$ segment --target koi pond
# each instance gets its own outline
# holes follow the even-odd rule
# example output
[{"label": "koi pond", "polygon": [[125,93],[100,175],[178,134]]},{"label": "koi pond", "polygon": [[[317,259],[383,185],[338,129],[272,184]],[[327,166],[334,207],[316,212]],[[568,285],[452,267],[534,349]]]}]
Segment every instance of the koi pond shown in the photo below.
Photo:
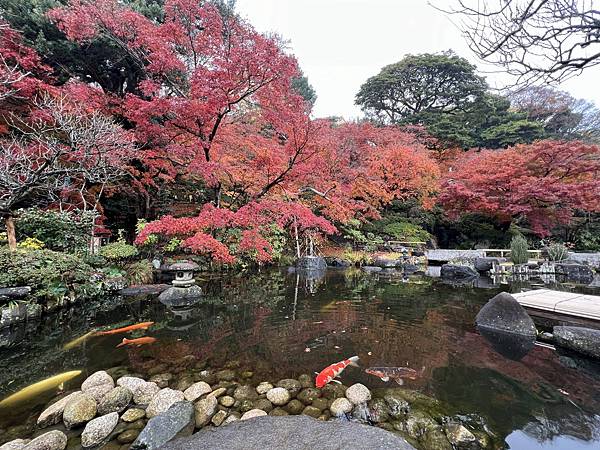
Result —
[{"label": "koi pond", "polygon": [[[0,331],[0,399],[4,399],[37,382],[76,370],[59,382],[28,392],[0,405],[0,442],[37,435],[36,419],[58,392],[77,389],[85,378],[99,369],[114,374],[170,374],[177,380],[186,366],[198,371],[232,368],[257,383],[311,375],[336,362],[358,354],[360,368],[348,367],[339,378],[347,386],[359,382],[370,388],[401,388],[392,380],[386,382],[364,371],[371,366],[410,367],[418,373],[415,379],[405,379],[402,388],[435,399],[446,415],[482,422],[495,444],[490,448],[574,450],[600,448],[600,365],[538,344],[520,358],[505,357],[474,328],[474,317],[484,303],[499,292],[520,290],[521,285],[491,285],[484,288],[446,285],[438,279],[423,275],[392,277],[352,270],[329,270],[322,278],[309,278],[283,269],[256,274],[197,276],[205,294],[199,303],[170,310],[153,296],[114,298],[100,304],[81,305],[20,328]],[[116,335],[95,335],[90,331],[111,329],[144,322],[155,322],[148,330]],[[147,345],[117,347],[125,336],[130,339],[146,336],[157,339]]]}]

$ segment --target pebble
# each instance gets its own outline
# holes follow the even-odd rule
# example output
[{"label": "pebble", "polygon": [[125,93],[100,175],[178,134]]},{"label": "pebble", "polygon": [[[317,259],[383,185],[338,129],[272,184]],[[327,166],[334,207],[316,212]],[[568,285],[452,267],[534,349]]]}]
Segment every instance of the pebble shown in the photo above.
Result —
[{"label": "pebble", "polygon": [[227,412],[225,411],[220,410],[212,417],[211,421],[214,425],[218,427],[219,426],[223,423],[227,416]]},{"label": "pebble", "polygon": [[313,377],[307,374],[303,374],[298,377],[298,381],[300,382],[302,388],[308,388],[315,387]]},{"label": "pebble", "polygon": [[291,396],[294,397],[299,393],[302,388],[300,382],[294,379],[282,379],[277,383],[277,387],[281,387],[287,389]]},{"label": "pebble", "polygon": [[347,399],[355,405],[361,404],[366,402],[371,399],[371,393],[367,387],[360,383],[356,383],[347,389],[345,395]]},{"label": "pebble", "polygon": [[81,394],[81,390],[70,394],[62,398],[50,406],[41,413],[37,421],[37,426],[40,428],[44,428],[48,426],[58,424],[62,419],[63,413],[66,405],[72,400],[76,397]]},{"label": "pebble", "polygon": [[286,416],[290,414],[285,410],[283,408],[277,407],[270,411],[269,414],[271,416]]},{"label": "pebble", "polygon": [[85,448],[96,446],[103,442],[112,432],[115,428],[119,420],[119,416],[117,412],[112,412],[112,413],[99,417],[89,422],[86,426],[81,436],[81,445]]},{"label": "pebble", "polygon": [[0,450],[21,450],[25,448],[25,446],[31,441],[27,440],[19,439],[15,439],[0,446]]},{"label": "pebble", "polygon": [[273,409],[273,404],[267,399],[259,399],[255,401],[254,402],[254,408],[256,409],[260,409],[268,413],[269,412]]},{"label": "pebble", "polygon": [[117,441],[121,444],[127,444],[132,442],[137,438],[140,433],[140,430],[138,430],[131,429],[125,431],[117,436]]},{"label": "pebble", "polygon": [[269,390],[273,389],[273,385],[271,383],[267,382],[261,382],[256,388],[257,393],[260,395],[266,394]]},{"label": "pebble", "polygon": [[130,408],[132,409],[128,409],[122,416],[121,419],[125,422],[129,423],[136,422],[136,421],[145,417],[145,410],[140,408]]},{"label": "pebble", "polygon": [[133,396],[131,391],[127,387],[118,386],[103,396],[98,405],[98,415],[105,415],[113,412],[117,412],[119,413],[125,410],[131,401]]},{"label": "pebble", "polygon": [[195,405],[195,419],[196,427],[200,428],[208,424],[217,410],[218,403],[216,397],[207,396],[206,398],[199,401]]},{"label": "pebble", "polygon": [[75,426],[80,425],[89,421],[95,417],[97,410],[97,404],[93,397],[83,392],[82,394],[75,397],[66,404],[63,413],[63,422],[68,430]]},{"label": "pebble", "polygon": [[227,408],[229,408],[233,406],[235,402],[235,400],[233,397],[229,396],[224,396],[219,398],[219,403],[223,406]]},{"label": "pebble", "polygon": [[218,381],[232,381],[234,380],[236,375],[235,371],[229,369],[225,369],[220,371],[215,374]]},{"label": "pebble", "polygon": [[162,374],[157,374],[152,376],[148,381],[151,382],[156,383],[158,387],[162,389],[168,387],[169,383],[173,378],[173,375],[169,373],[160,373]]},{"label": "pebble", "polygon": [[301,414],[305,406],[303,403],[298,400],[294,399],[295,400],[292,400],[287,404],[285,408],[288,413],[292,415],[296,415]]},{"label": "pebble", "polygon": [[310,405],[314,400],[320,397],[321,397],[321,391],[315,388],[305,388],[297,395],[297,399],[301,401],[306,405]]},{"label": "pebble", "polygon": [[229,415],[223,422],[222,424],[223,426],[237,421],[239,420],[239,418],[233,415]]},{"label": "pebble", "polygon": [[303,415],[306,415],[314,418],[318,418],[321,414],[321,410],[312,406],[306,406],[302,412]]},{"label": "pebble", "polygon": [[330,407],[331,414],[335,417],[340,417],[351,412],[353,408],[352,403],[348,399],[344,398],[338,398],[333,401]]},{"label": "pebble", "polygon": [[110,375],[105,371],[97,371],[86,379],[81,386],[81,390],[84,392],[93,387],[105,385],[109,385],[114,388],[114,381]]},{"label": "pebble", "polygon": [[251,419],[256,417],[267,416],[266,412],[259,409],[253,409],[243,414],[240,420],[246,420]]},{"label": "pebble", "polygon": [[245,385],[241,386],[238,386],[233,393],[233,397],[237,400],[256,400],[258,397],[258,395],[255,388],[249,385]]},{"label": "pebble", "polygon": [[266,393],[267,398],[273,405],[280,406],[287,404],[291,400],[291,396],[289,391],[283,387],[277,387],[273,388]]},{"label": "pebble", "polygon": [[212,397],[217,398],[223,395],[227,392],[227,389],[225,388],[216,388],[218,389],[214,389],[211,393],[209,393],[207,397]]},{"label": "pebble", "polygon": [[156,383],[150,382],[144,382],[143,384],[137,387],[135,391],[133,391],[134,394],[133,399],[135,404],[142,405],[148,405],[151,401],[160,391],[160,389]]},{"label": "pebble", "polygon": [[138,388],[146,384],[147,382],[141,378],[128,376],[124,376],[117,380],[117,385],[120,386],[126,387],[135,394]]},{"label": "pebble", "polygon": [[185,399],[183,392],[174,390],[169,388],[164,388],[157,393],[152,399],[148,405],[148,407],[146,410],[146,416],[150,418],[154,417],[166,411],[174,404]]},{"label": "pebble", "polygon": [[193,384],[186,389],[185,388],[184,395],[185,399],[191,402],[196,401],[204,395],[212,392],[212,389],[208,383],[202,381]]},{"label": "pebble", "polygon": [[67,437],[62,431],[54,430],[41,435],[27,444],[26,449],[29,450],[64,450],[67,445]]}]

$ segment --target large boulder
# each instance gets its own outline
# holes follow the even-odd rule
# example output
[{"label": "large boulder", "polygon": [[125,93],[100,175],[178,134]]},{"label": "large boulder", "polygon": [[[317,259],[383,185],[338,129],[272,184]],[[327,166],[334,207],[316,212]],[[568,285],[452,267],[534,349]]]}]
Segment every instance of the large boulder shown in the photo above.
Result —
[{"label": "large boulder", "polygon": [[342,268],[350,267],[352,265],[350,261],[341,258],[335,257],[326,257],[326,262],[329,267],[333,267]]},{"label": "large boulder", "polygon": [[12,300],[21,299],[27,296],[31,291],[31,287],[27,286],[21,287],[14,287],[0,288],[0,301],[8,301]]},{"label": "large boulder", "polygon": [[452,282],[460,283],[469,282],[474,280],[479,277],[479,273],[469,266],[449,264],[442,265],[440,275],[442,279]]},{"label": "large boulder", "polygon": [[476,323],[479,328],[489,329],[503,332],[535,337],[537,333],[534,322],[514,297],[508,293],[504,292],[495,296],[487,303],[483,307],[476,316]]},{"label": "large boulder", "polygon": [[297,259],[296,268],[309,271],[321,271],[327,269],[327,263],[325,259],[321,257],[315,256],[306,256]]},{"label": "large boulder", "polygon": [[380,428],[344,421],[333,421],[323,422],[304,415],[275,417],[271,416],[258,417],[248,420],[233,422],[224,427],[204,429],[190,437],[170,442],[161,448],[165,450],[297,450],[311,449],[328,450],[352,449],[387,450],[415,450],[404,439]]},{"label": "large boulder", "polygon": [[600,330],[567,326],[557,326],[553,328],[554,341],[557,345],[593,358],[600,359]]},{"label": "large boulder", "polygon": [[194,407],[192,403],[187,401],[183,401],[174,404],[165,412],[151,419],[130,448],[133,450],[152,450],[162,448],[168,442],[176,437],[184,437],[191,434],[194,428]]},{"label": "large boulder", "polygon": [[474,260],[474,267],[478,272],[483,273],[490,271],[494,266],[507,261],[507,258],[489,257],[479,257]]}]

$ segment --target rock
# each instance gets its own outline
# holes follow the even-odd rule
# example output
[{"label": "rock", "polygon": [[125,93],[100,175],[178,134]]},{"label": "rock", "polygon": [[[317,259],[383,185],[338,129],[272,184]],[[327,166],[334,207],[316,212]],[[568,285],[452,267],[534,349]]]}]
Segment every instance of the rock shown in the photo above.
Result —
[{"label": "rock", "polygon": [[173,379],[173,375],[170,373],[160,373],[162,374],[157,374],[152,376],[148,381],[157,384],[159,388],[163,389],[164,388],[168,387],[169,383]]},{"label": "rock", "polygon": [[461,423],[451,422],[446,425],[444,430],[447,438],[450,443],[456,448],[463,449],[468,449],[472,448],[475,449],[479,448],[478,442],[476,437],[465,427]]},{"label": "rock", "polygon": [[25,446],[25,450],[64,450],[67,445],[67,437],[62,431],[54,430],[41,435],[31,441]]},{"label": "rock", "polygon": [[313,399],[312,406],[313,406],[321,410],[321,411],[326,410],[328,409],[330,402],[330,401],[324,398],[318,398],[314,400]]},{"label": "rock", "polygon": [[334,383],[330,383],[324,387],[321,391],[323,396],[328,399],[334,399],[344,397],[346,392],[347,388],[346,386]]},{"label": "rock", "polygon": [[262,398],[264,399],[259,399],[254,401],[254,408],[256,409],[260,409],[268,413],[273,410],[273,404],[267,399]]},{"label": "rock", "polygon": [[289,414],[287,411],[282,408],[278,407],[277,407],[268,413],[268,415],[273,416],[288,416]]},{"label": "rock", "polygon": [[507,258],[487,257],[479,257],[474,260],[474,267],[478,272],[483,273],[490,271],[494,266],[507,261]]},{"label": "rock", "polygon": [[578,282],[586,284],[590,284],[593,280],[594,276],[594,272],[589,266],[575,263],[570,263],[555,263],[555,272],[557,275],[561,275],[565,277],[569,280]]},{"label": "rock", "polygon": [[144,382],[142,385],[138,386],[134,392],[133,399],[135,404],[140,405],[148,405],[151,401],[160,391],[160,389],[156,383],[150,382]]},{"label": "rock", "polygon": [[207,397],[211,397],[218,398],[223,395],[227,392],[227,389],[225,388],[217,388],[207,395]]},{"label": "rock", "polygon": [[301,414],[301,413],[305,407],[303,403],[298,400],[294,399],[293,399],[285,406],[285,410],[290,414],[292,415],[296,415]]},{"label": "rock", "polygon": [[350,267],[352,264],[348,261],[341,258],[333,257],[325,257],[326,262],[329,268],[330,267],[343,268]]},{"label": "rock", "polygon": [[253,420],[236,421],[225,427],[209,428],[202,430],[189,438],[175,441],[164,446],[162,450],[231,450],[235,449],[254,450],[276,449],[295,450],[315,449],[324,450],[355,449],[384,450],[415,450],[404,439],[391,433],[376,427],[366,426],[349,422],[323,422],[304,415],[284,417],[259,417]]},{"label": "rock", "polygon": [[211,422],[214,425],[218,427],[219,426],[223,423],[227,416],[228,415],[226,411],[220,410],[212,417]]},{"label": "rock", "polygon": [[99,417],[89,422],[86,426],[81,436],[81,443],[84,448],[96,446],[103,442],[112,432],[115,428],[119,420],[119,416],[117,412],[112,412],[112,413]]},{"label": "rock", "polygon": [[37,426],[40,428],[44,428],[53,425],[58,424],[62,419],[64,409],[67,404],[76,397],[81,394],[81,391],[77,391],[66,396],[60,399],[56,402],[43,411],[40,415],[37,421]]},{"label": "rock", "polygon": [[282,387],[277,387],[268,391],[266,395],[267,399],[273,404],[277,406],[282,406],[289,402],[291,398],[291,396],[288,390]]},{"label": "rock", "polygon": [[485,304],[476,316],[476,323],[478,327],[535,337],[537,332],[533,321],[522,307],[513,296],[508,293],[504,292],[497,295]]},{"label": "rock", "polygon": [[102,384],[104,385],[99,385],[88,388],[85,393],[93,397],[96,402],[99,403],[103,397],[111,391],[115,386],[108,384]]},{"label": "rock", "polygon": [[193,285],[188,287],[182,287],[174,286],[170,287],[161,293],[158,298],[160,302],[169,307],[175,308],[189,306],[199,302],[203,294],[201,286]]},{"label": "rock", "polygon": [[0,450],[20,450],[24,449],[26,445],[30,442],[30,440],[16,439],[15,439],[0,446]]},{"label": "rock", "polygon": [[245,413],[244,413],[240,419],[242,421],[254,418],[263,416],[267,416],[267,414],[265,411],[258,409],[253,409],[249,411]]},{"label": "rock", "polygon": [[208,383],[202,381],[193,384],[184,391],[184,396],[187,401],[193,402],[200,398],[204,395],[212,392],[212,389]]},{"label": "rock", "polygon": [[389,414],[392,418],[397,419],[403,418],[410,411],[410,407],[409,403],[405,400],[388,394],[384,396],[384,399],[387,404],[389,408]]},{"label": "rock", "polygon": [[197,428],[201,428],[209,423],[212,417],[217,411],[218,403],[216,397],[209,396],[199,401],[195,405],[195,423]]},{"label": "rock", "polygon": [[223,421],[222,425],[224,426],[239,420],[239,418],[234,415],[230,415]]},{"label": "rock", "polygon": [[148,423],[132,445],[130,450],[152,450],[162,448],[168,442],[177,437],[190,436],[194,428],[194,408],[193,404],[187,401],[181,401],[174,404],[165,412],[150,419]]},{"label": "rock", "polygon": [[117,436],[117,441],[121,444],[128,444],[134,442],[137,437],[139,436],[140,432],[140,430],[135,429],[131,429],[123,432]]},{"label": "rock", "polygon": [[234,380],[236,375],[235,371],[234,371],[230,369],[226,369],[220,371],[215,374],[218,381],[232,381]]},{"label": "rock", "polygon": [[103,385],[109,385],[114,388],[114,381],[110,375],[105,371],[98,371],[90,376],[83,382],[80,389],[84,392],[93,387]]},{"label": "rock", "polygon": [[125,410],[131,401],[133,396],[131,391],[127,387],[118,386],[112,390],[103,397],[98,405],[98,415],[105,415],[113,412],[117,412],[119,413]]},{"label": "rock", "polygon": [[93,397],[85,393],[82,393],[70,400],[65,406],[63,413],[63,422],[68,430],[91,420],[95,417],[97,410],[97,404]]},{"label": "rock", "polygon": [[321,396],[321,391],[315,388],[305,388],[297,395],[297,399],[301,401],[306,405],[310,405],[313,401]]},{"label": "rock", "polygon": [[567,326],[557,326],[553,328],[553,332],[555,343],[560,346],[596,359],[600,359],[600,330]]},{"label": "rock", "polygon": [[303,374],[298,377],[298,381],[300,382],[302,388],[316,387],[315,386],[315,385],[313,377],[307,374]]},{"label": "rock", "polygon": [[260,395],[266,394],[269,390],[273,388],[273,386],[271,383],[265,382],[261,382],[256,388],[257,393]]},{"label": "rock", "polygon": [[128,423],[136,422],[136,421],[145,417],[145,410],[140,408],[133,408],[129,409],[122,415],[121,420]]},{"label": "rock", "polygon": [[452,282],[461,283],[472,281],[479,277],[479,273],[472,268],[468,266],[455,265],[451,264],[442,264],[440,275],[442,279],[447,280]]},{"label": "rock", "polygon": [[172,405],[178,402],[185,400],[184,394],[180,391],[178,391],[168,388],[164,388],[157,393],[152,399],[148,405],[146,411],[146,415],[148,418],[152,418],[162,413],[167,411]]},{"label": "rock", "polygon": [[256,400],[258,397],[258,395],[255,388],[249,385],[242,386],[238,386],[233,393],[233,397],[237,400]]},{"label": "rock", "polygon": [[390,259],[381,257],[377,257],[372,261],[372,266],[384,268],[394,268],[401,265],[402,261],[395,259]]},{"label": "rock", "polygon": [[371,399],[371,393],[367,387],[359,383],[356,383],[347,389],[345,395],[352,404],[357,405],[366,402]]},{"label": "rock", "polygon": [[353,408],[353,404],[349,400],[345,398],[338,398],[333,401],[330,407],[331,414],[335,417],[340,417],[351,412]]},{"label": "rock", "polygon": [[389,412],[389,407],[384,399],[378,398],[374,398],[376,399],[369,400],[367,405],[368,405],[369,420],[374,423],[382,423],[388,421],[390,417]]},{"label": "rock", "polygon": [[516,361],[520,361],[525,356],[534,348],[536,340],[536,336],[518,334],[501,331],[483,327],[479,327],[479,332],[491,345],[495,351],[509,359]]},{"label": "rock", "polygon": [[294,379],[282,379],[277,383],[277,387],[281,387],[287,389],[291,396],[294,397],[299,393],[302,388],[300,382]]},{"label": "rock", "polygon": [[383,270],[381,267],[369,266],[364,266],[360,269],[363,271],[367,273],[377,273],[382,271]]},{"label": "rock", "polygon": [[252,409],[255,409],[253,400],[244,400],[236,402],[236,405],[241,413],[244,413]]},{"label": "rock", "polygon": [[189,375],[184,375],[184,376],[178,379],[173,386],[173,389],[183,391],[187,390],[188,388],[194,384],[193,376]]},{"label": "rock", "polygon": [[137,389],[141,387],[148,382],[138,377],[125,376],[117,379],[117,385],[122,386],[127,388],[135,395]]},{"label": "rock", "polygon": [[233,397],[229,396],[223,396],[218,399],[218,400],[221,405],[227,408],[229,408],[233,406],[235,402],[235,400]]},{"label": "rock", "polygon": [[19,299],[26,297],[31,291],[31,287],[27,286],[21,287],[14,287],[0,288],[0,301],[3,302]]},{"label": "rock", "polygon": [[306,406],[302,412],[303,415],[306,415],[314,418],[318,418],[321,414],[321,410],[312,406]]},{"label": "rock", "polygon": [[297,259],[296,266],[298,269],[312,271],[319,271],[327,269],[327,263],[325,259],[321,257],[315,256],[304,256],[306,257],[301,257]]}]

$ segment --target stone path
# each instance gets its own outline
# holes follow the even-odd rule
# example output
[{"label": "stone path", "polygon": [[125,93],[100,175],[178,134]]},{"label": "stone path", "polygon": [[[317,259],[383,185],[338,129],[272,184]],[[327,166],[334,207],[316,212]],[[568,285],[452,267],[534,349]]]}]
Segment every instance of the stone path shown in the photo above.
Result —
[{"label": "stone path", "polygon": [[514,294],[512,295],[522,306],[556,313],[600,321],[600,296],[586,295],[577,293],[556,291],[545,289],[540,289]]}]

